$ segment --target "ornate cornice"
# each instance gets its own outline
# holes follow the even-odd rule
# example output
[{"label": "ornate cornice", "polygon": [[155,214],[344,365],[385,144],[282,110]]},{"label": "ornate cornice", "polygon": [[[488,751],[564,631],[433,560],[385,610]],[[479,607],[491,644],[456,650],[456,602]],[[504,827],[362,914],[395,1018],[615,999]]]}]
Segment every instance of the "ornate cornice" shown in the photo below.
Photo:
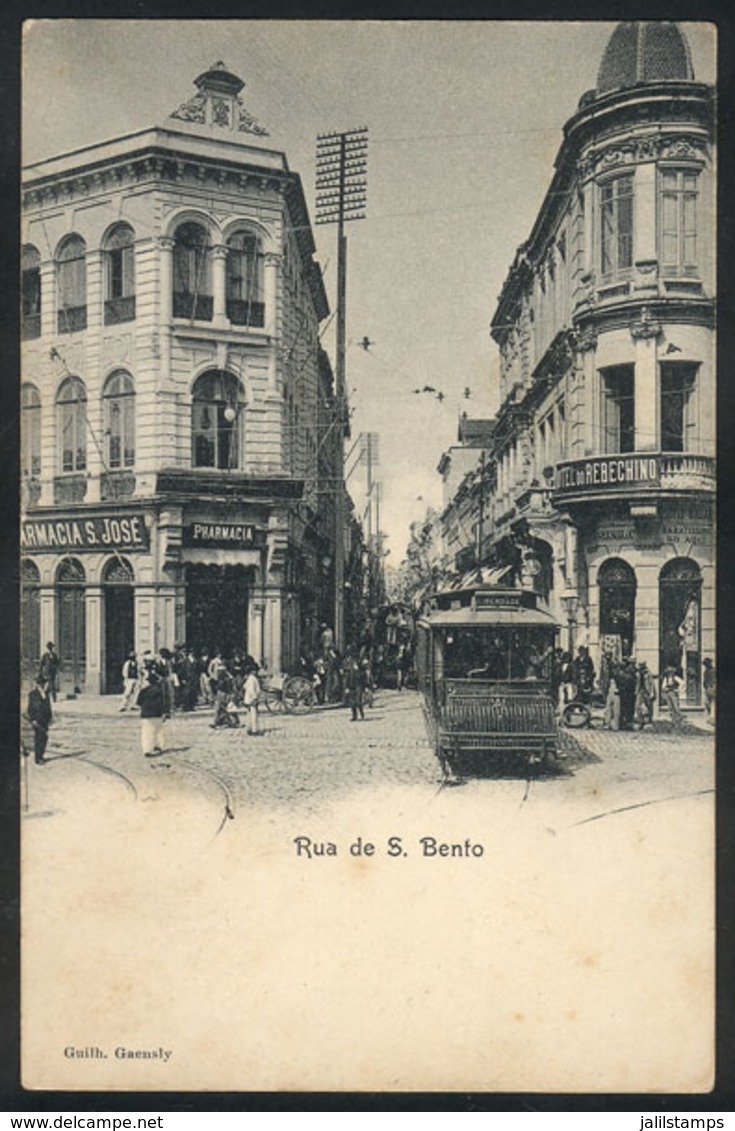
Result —
[{"label": "ornate cornice", "polygon": [[701,165],[705,163],[707,152],[706,138],[700,134],[684,133],[676,135],[656,132],[628,138],[585,153],[578,162],[577,166],[580,178],[584,181],[593,176],[600,176],[610,169],[655,161],[678,160],[695,162]]}]

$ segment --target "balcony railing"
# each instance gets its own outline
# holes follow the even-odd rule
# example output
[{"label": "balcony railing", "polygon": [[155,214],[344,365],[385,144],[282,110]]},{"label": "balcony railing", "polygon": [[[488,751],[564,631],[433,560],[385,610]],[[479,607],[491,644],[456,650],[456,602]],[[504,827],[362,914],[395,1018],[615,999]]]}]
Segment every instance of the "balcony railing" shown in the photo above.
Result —
[{"label": "balcony railing", "polygon": [[201,321],[211,321],[213,317],[213,297],[209,295],[197,295],[180,292],[173,292],[173,317]]},{"label": "balcony railing", "polygon": [[41,331],[41,317],[40,312],[32,313],[26,313],[22,313],[21,334],[23,340],[34,339],[40,337]]},{"label": "balcony railing", "polygon": [[129,295],[105,300],[104,319],[106,325],[114,325],[134,320],[136,312],[135,295]]},{"label": "balcony railing", "polygon": [[556,465],[553,498],[555,502],[574,500],[580,502],[607,497],[625,497],[656,494],[664,492],[714,491],[716,484],[715,461],[713,457],[690,453],[654,453],[633,452],[589,457],[585,459],[563,462]]},{"label": "balcony railing", "polygon": [[227,316],[232,324],[256,327],[263,327],[265,310],[264,303],[255,301],[228,299],[226,305]]},{"label": "balcony railing", "polygon": [[61,308],[58,312],[58,333],[69,333],[84,330],[87,326],[87,306],[82,306]]}]

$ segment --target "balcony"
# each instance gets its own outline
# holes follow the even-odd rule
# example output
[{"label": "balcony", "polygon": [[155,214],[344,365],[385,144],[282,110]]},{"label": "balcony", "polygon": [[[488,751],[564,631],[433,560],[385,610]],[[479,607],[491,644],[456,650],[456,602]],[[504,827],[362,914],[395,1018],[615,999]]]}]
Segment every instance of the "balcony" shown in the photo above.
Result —
[{"label": "balcony", "polygon": [[265,305],[261,302],[243,300],[229,299],[226,304],[227,317],[233,325],[259,327],[264,327]]},{"label": "balcony", "polygon": [[87,306],[82,306],[61,308],[58,312],[58,334],[75,332],[84,330],[87,326]]},{"label": "balcony", "polygon": [[182,292],[173,292],[173,317],[178,318],[201,321],[211,321],[213,317],[213,296],[200,294],[196,295]]},{"label": "balcony", "polygon": [[556,465],[552,499],[554,504],[582,503],[610,499],[621,499],[643,501],[666,495],[683,495],[702,492],[713,493],[716,488],[716,466],[714,457],[688,453],[655,453],[631,452],[588,457],[582,460],[566,461]]},{"label": "balcony", "polygon": [[54,480],[54,505],[60,506],[79,503],[83,502],[87,492],[87,479],[86,474],[73,474],[62,476],[57,476]]},{"label": "balcony", "polygon": [[22,312],[21,333],[22,340],[29,340],[38,338],[41,334],[41,317],[40,312],[32,313]]},{"label": "balcony", "polygon": [[135,476],[132,472],[124,470],[114,470],[102,474],[100,478],[100,496],[102,501],[109,501],[132,496],[135,492],[136,481]]},{"label": "balcony", "polygon": [[104,316],[105,325],[114,325],[134,320],[136,311],[135,296],[131,295],[108,299],[105,301]]}]

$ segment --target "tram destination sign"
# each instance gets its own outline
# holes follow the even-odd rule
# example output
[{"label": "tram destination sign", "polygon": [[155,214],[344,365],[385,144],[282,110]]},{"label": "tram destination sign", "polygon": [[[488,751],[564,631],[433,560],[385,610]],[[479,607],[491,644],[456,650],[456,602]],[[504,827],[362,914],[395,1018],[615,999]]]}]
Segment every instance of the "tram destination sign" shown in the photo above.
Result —
[{"label": "tram destination sign", "polygon": [[559,491],[581,490],[585,491],[646,485],[658,486],[660,479],[659,459],[655,456],[638,455],[615,455],[568,462],[557,466],[555,489]]},{"label": "tram destination sign", "polygon": [[116,514],[115,516],[80,518],[26,519],[21,522],[20,545],[23,550],[36,552],[93,551],[101,552],[116,550],[147,550],[149,545],[149,533],[142,514]]},{"label": "tram destination sign", "polygon": [[252,524],[209,522],[202,521],[188,524],[183,527],[182,536],[182,544],[187,547],[250,547],[258,544],[262,544],[266,533]]}]

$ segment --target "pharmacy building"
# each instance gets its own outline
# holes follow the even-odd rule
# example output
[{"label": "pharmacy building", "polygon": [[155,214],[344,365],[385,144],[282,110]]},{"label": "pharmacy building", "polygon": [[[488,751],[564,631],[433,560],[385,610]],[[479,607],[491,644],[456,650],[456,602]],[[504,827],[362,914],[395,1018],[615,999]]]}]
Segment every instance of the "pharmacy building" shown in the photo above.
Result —
[{"label": "pharmacy building", "polygon": [[328,306],[301,181],[244,106],[243,81],[219,62],[195,79],[195,91],[162,125],[44,160],[23,170],[21,445],[22,469],[21,563],[23,660],[31,672],[49,640],[61,654],[61,691],[113,692],[119,688],[125,654],[184,643],[195,649],[248,652],[274,670],[287,670],[334,613],[335,490],[344,427],[336,410],[331,366],[318,340]]}]

